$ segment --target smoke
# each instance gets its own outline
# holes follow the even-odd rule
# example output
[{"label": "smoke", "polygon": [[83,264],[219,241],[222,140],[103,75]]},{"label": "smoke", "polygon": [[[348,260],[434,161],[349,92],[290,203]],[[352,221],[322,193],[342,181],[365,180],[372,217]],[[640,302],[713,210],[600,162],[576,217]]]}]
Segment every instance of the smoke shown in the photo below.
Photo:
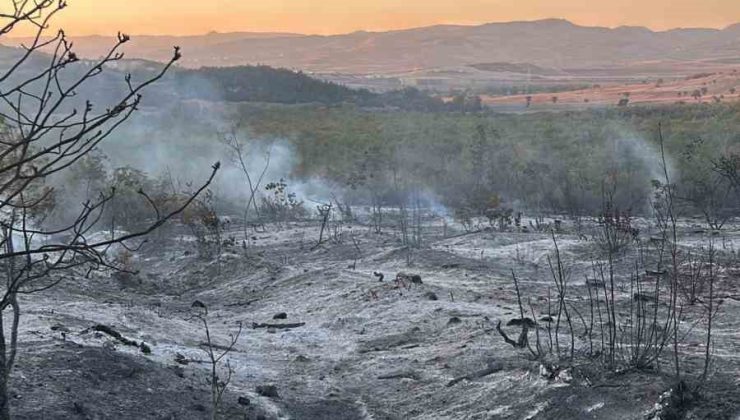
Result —
[{"label": "smoke", "polygon": [[219,104],[190,101],[180,103],[164,110],[145,110],[131,119],[101,146],[101,150],[107,157],[111,168],[129,166],[143,171],[153,178],[166,177],[182,190],[188,185],[197,186],[207,179],[215,162],[221,162],[221,168],[210,188],[215,194],[217,207],[227,212],[242,208],[251,194],[248,180],[239,157],[229,145],[228,137],[233,136],[241,145],[243,163],[254,186],[260,181],[256,199],[265,194],[265,187],[268,183],[283,180],[288,184],[288,192],[295,193],[298,200],[328,202],[334,193],[339,194],[339,189],[318,178],[301,179],[293,176],[299,161],[295,148],[288,140],[280,138],[258,138],[245,129],[235,129],[233,121],[237,121],[237,116],[233,114],[233,110]]},{"label": "smoke", "polygon": [[[218,199],[218,207],[227,211],[243,208],[251,192],[241,164],[224,140],[224,133],[234,133],[244,150],[244,163],[253,182],[261,178],[259,194],[264,194],[267,183],[285,180],[288,191],[308,204],[330,202],[334,197],[353,196],[353,203],[367,204],[379,195],[384,196],[384,204],[398,203],[403,199],[408,204],[417,197],[423,206],[441,215],[450,213],[443,203],[453,206],[472,194],[481,192],[471,186],[481,183],[487,200],[495,195],[502,197],[505,205],[524,211],[530,206],[565,208],[569,199],[586,211],[598,209],[601,201],[598,176],[610,177],[610,171],[618,174],[618,201],[626,208],[642,211],[652,196],[651,180],[664,178],[659,148],[616,121],[594,130],[599,138],[582,140],[608,143],[595,146],[584,144],[599,156],[582,155],[591,162],[576,162],[580,166],[588,166],[589,170],[580,171],[588,181],[577,178],[569,179],[568,192],[563,181],[572,171],[575,161],[557,147],[572,143],[566,138],[578,135],[564,125],[555,141],[537,134],[529,145],[531,152],[521,153],[517,145],[498,140],[492,131],[480,141],[480,151],[476,136],[470,151],[445,159],[436,146],[425,144],[417,133],[430,127],[415,126],[412,119],[387,130],[395,137],[416,139],[420,141],[380,146],[392,148],[392,152],[379,166],[380,170],[371,167],[367,170],[377,177],[372,182],[383,185],[365,185],[354,195],[343,185],[316,176],[298,177],[297,173],[306,173],[295,139],[255,135],[244,123],[245,113],[260,112],[257,105],[247,107],[223,101],[208,80],[195,77],[187,78],[187,85],[173,85],[169,75],[162,83],[177,91],[167,96],[162,88],[150,92],[154,97],[145,95],[140,111],[134,115],[100,146],[110,169],[128,166],[144,171],[152,178],[167,176],[184,190],[186,185],[199,186],[208,176],[215,161],[222,162],[222,167],[211,188]],[[521,169],[511,163],[517,160],[528,165],[526,174],[515,178],[512,174]],[[184,99],[189,91],[199,91],[208,101]],[[116,89],[100,90],[96,94],[111,93],[103,102],[114,103]],[[674,183],[676,174],[671,161],[667,158],[669,175]],[[457,136],[465,127],[452,125],[448,131]],[[322,174],[326,172],[314,165],[312,172]],[[397,173],[401,183],[394,179]]]},{"label": "smoke", "polygon": [[[641,136],[633,132],[625,130],[621,130],[618,137],[615,141],[615,157],[619,166],[623,168],[630,169],[635,163],[644,169],[650,181],[655,180],[664,182],[665,178],[664,165],[659,146],[651,144]],[[677,172],[670,156],[665,155],[665,168],[671,181],[674,182],[677,175]]]},{"label": "smoke", "polygon": [[[100,164],[102,171],[90,171],[90,164],[81,170],[79,164],[46,180],[58,193],[53,224],[75,219],[84,201],[98,199],[98,191],[107,190],[113,185],[105,185],[105,171],[109,174],[117,168],[130,167],[144,172],[149,180],[165,179],[179,192],[193,191],[209,178],[214,163],[221,162],[221,168],[210,187],[215,197],[214,204],[219,211],[241,211],[251,192],[240,162],[225,140],[228,133],[233,133],[243,147],[243,161],[253,181],[262,180],[257,193],[258,197],[264,194],[266,183],[285,180],[288,185],[288,192],[295,193],[299,200],[327,202],[337,189],[317,178],[294,179],[293,175],[299,162],[294,146],[284,138],[261,138],[253,135],[249,130],[239,126],[241,116],[239,106],[220,100],[216,90],[205,78],[189,77],[186,86],[173,86],[173,76],[167,76],[146,91],[139,109],[100,144],[90,158]],[[123,75],[109,70],[102,74],[113,73],[100,80],[92,79],[91,84],[80,90],[78,98],[92,97],[97,108],[116,103],[122,97],[125,87]],[[189,100],[183,99],[189,91],[210,92],[209,101]],[[177,90],[168,93],[168,88]]]},{"label": "smoke", "polygon": [[627,203],[623,208],[632,208],[632,210],[651,212],[651,203],[654,198],[653,182],[666,183],[666,173],[669,180],[673,185],[679,181],[679,173],[670,156],[666,154],[661,154],[660,145],[653,144],[640,135],[629,129],[621,128],[616,130],[616,137],[613,142],[613,164],[621,174],[620,184],[616,185],[618,202]]}]

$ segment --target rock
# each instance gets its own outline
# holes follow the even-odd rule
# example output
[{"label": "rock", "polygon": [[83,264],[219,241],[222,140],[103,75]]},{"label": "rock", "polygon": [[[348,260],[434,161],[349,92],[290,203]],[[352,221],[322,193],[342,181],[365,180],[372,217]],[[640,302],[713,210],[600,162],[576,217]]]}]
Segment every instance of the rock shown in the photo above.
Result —
[{"label": "rock", "polygon": [[274,398],[280,398],[278,392],[277,387],[274,385],[258,385],[256,388],[256,392],[257,394],[265,397]]},{"label": "rock", "polygon": [[249,398],[242,396],[241,395],[238,399],[238,403],[241,405],[245,406],[249,406],[251,402]]},{"label": "rock", "polygon": [[596,279],[587,279],[586,282],[586,286],[592,288],[603,288],[605,284],[603,281]]},{"label": "rock", "polygon": [[68,328],[61,324],[58,323],[54,325],[51,328],[52,331],[59,331],[64,333],[68,333],[71,332]]},{"label": "rock", "polygon": [[656,298],[654,294],[642,293],[634,293],[633,297],[635,301],[641,302],[654,303],[656,299]]},{"label": "rock", "polygon": [[540,364],[539,369],[539,375],[544,378],[549,379],[553,378],[552,377],[552,373],[550,369],[546,366],[544,364]]},{"label": "rock", "polygon": [[450,318],[448,322],[448,325],[460,324],[462,322],[460,318],[456,316],[454,316]]},{"label": "rock", "polygon": [[126,272],[113,272],[112,276],[118,283],[120,288],[134,288],[142,284],[142,279],[132,273]]},{"label": "rock", "polygon": [[667,274],[667,270],[656,271],[654,270],[646,270],[646,275],[654,277],[659,277],[664,276]]},{"label": "rock", "polygon": [[287,313],[283,312],[282,312],[275,314],[273,317],[274,320],[283,320],[288,318]]},{"label": "rock", "polygon": [[533,328],[537,325],[536,324],[531,318],[526,317],[524,318],[515,318],[510,320],[507,324],[507,326],[525,326],[528,328]]},{"label": "rock", "polygon": [[548,323],[552,323],[554,320],[552,316],[547,315],[540,318],[540,321]]},{"label": "rock", "polygon": [[76,414],[83,415],[86,411],[84,404],[80,402],[74,402],[73,405],[73,410]]},{"label": "rock", "polygon": [[397,371],[378,376],[377,379],[382,380],[399,379],[403,380],[405,379],[414,381],[419,380],[420,376],[419,373],[413,370],[400,370],[402,371]]},{"label": "rock", "polygon": [[432,301],[436,301],[438,300],[438,296],[433,292],[428,292],[424,295],[428,300]]},{"label": "rock", "polygon": [[561,371],[557,375],[556,379],[561,382],[566,383],[570,383],[573,379],[572,375],[569,369],[565,369]]},{"label": "rock", "polygon": [[182,365],[188,365],[190,362],[190,360],[188,359],[183,355],[179,353],[178,352],[175,356],[175,362]]},{"label": "rock", "polygon": [[172,370],[175,374],[177,376],[180,378],[184,378],[185,376],[185,372],[183,368],[180,366],[176,365],[171,367]]},{"label": "rock", "polygon": [[409,283],[416,284],[423,284],[423,282],[420,275],[416,274],[410,274],[402,272],[399,272],[396,277],[396,281],[411,282]]},{"label": "rock", "polygon": [[548,380],[554,380],[566,383],[570,383],[573,379],[572,374],[569,369],[561,369],[561,367],[556,365],[551,365],[542,363],[539,367],[539,372],[540,376]]}]

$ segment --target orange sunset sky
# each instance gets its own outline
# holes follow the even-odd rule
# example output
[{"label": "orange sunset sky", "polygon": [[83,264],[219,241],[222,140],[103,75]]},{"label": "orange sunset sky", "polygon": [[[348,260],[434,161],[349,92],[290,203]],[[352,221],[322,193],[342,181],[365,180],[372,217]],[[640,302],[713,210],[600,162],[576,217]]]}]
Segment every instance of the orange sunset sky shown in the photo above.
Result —
[{"label": "orange sunset sky", "polygon": [[69,6],[56,21],[72,35],[112,34],[119,30],[134,34],[200,34],[215,30],[221,32],[244,31],[274,31],[319,34],[345,33],[357,30],[387,30],[423,26],[441,23],[470,24],[518,20],[531,20],[554,17],[568,19],[578,24],[603,26],[638,25],[660,30],[678,27],[710,27],[721,28],[740,21],[740,0],[258,0],[68,0]]}]

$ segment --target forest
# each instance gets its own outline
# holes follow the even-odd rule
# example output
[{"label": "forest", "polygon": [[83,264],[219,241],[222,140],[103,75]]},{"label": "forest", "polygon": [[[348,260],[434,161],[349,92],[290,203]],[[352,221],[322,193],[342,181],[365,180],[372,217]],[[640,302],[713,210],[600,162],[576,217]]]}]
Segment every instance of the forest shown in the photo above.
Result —
[{"label": "forest", "polygon": [[[618,208],[636,215],[649,215],[655,180],[661,178],[659,128],[662,133],[665,153],[683,214],[702,217],[711,226],[719,225],[732,216],[738,202],[729,178],[722,175],[722,167],[738,160],[740,109],[736,104],[657,107],[517,114],[428,112],[368,111],[351,105],[331,108],[315,105],[278,105],[241,103],[227,109],[228,125],[220,119],[191,120],[189,114],[201,112],[207,116],[213,111],[196,104],[185,104],[151,116],[148,128],[132,125],[138,139],[156,139],[159,148],[176,155],[183,149],[192,156],[228,157],[228,148],[221,143],[219,133],[227,129],[261,149],[276,144],[289,147],[291,165],[279,177],[296,180],[318,179],[325,185],[316,200],[340,194],[350,205],[396,206],[414,191],[422,195],[426,205],[438,204],[452,213],[482,215],[491,203],[531,214],[559,214],[570,217],[596,216],[602,208],[605,194],[611,193]],[[198,160],[180,163],[191,171]],[[159,127],[172,127],[173,131],[164,136]],[[121,136],[132,133],[123,128]]]}]

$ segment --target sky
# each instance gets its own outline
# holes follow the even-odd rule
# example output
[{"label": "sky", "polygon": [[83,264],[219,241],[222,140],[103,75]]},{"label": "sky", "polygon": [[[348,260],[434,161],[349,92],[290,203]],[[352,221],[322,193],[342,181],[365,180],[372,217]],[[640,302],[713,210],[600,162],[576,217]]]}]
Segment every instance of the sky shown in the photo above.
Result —
[{"label": "sky", "polygon": [[365,30],[379,31],[442,24],[469,24],[550,18],[564,18],[581,25],[613,27],[623,25],[645,26],[655,30],[662,30],[680,27],[708,27],[721,28],[740,21],[740,0],[255,0],[68,0],[68,7],[56,21],[56,25],[63,26],[70,35],[113,34],[120,30],[130,34],[158,34],[187,35],[207,33],[211,31],[226,32],[244,31],[267,32],[287,32],[313,34],[334,34]]}]

